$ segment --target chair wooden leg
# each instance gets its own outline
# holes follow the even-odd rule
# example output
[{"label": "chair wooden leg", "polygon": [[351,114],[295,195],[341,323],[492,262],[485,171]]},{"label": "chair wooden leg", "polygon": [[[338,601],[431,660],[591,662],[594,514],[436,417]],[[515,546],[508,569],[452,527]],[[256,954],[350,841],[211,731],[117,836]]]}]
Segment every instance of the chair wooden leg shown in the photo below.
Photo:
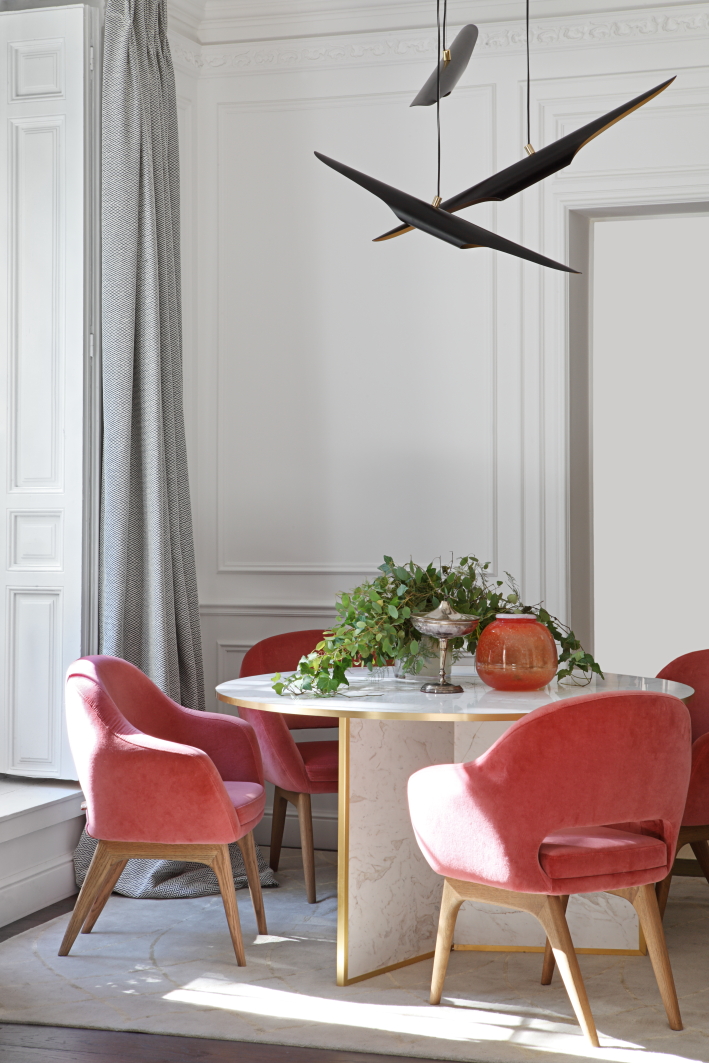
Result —
[{"label": "chair wooden leg", "polygon": [[99,917],[128,861],[122,860],[115,864],[108,874],[90,910],[81,930],[82,935],[90,933]]},{"label": "chair wooden leg", "polygon": [[663,879],[656,883],[655,888],[660,919],[664,919],[665,911],[669,895],[673,874],[671,869],[667,876]]},{"label": "chair wooden leg", "polygon": [[429,1004],[436,1005],[440,1004],[444,982],[453,941],[454,930],[458,912],[463,901],[450,884],[448,880],[445,880],[443,890],[440,911]]},{"label": "chair wooden leg", "polygon": [[[548,938],[545,944],[545,949],[541,981],[542,986],[551,984],[555,967],[555,961],[552,947]],[[565,914],[569,900],[569,896],[561,896],[562,909]]]},{"label": "chair wooden leg", "polygon": [[287,807],[287,801],[280,787],[276,786],[274,792],[271,837],[269,860],[270,867],[274,871],[278,871]]},{"label": "chair wooden leg", "polygon": [[80,892],[69,923],[58,952],[58,956],[67,956],[89,913],[95,900],[103,885],[116,858],[107,848],[103,842],[99,841]]},{"label": "chair wooden leg", "polygon": [[217,850],[211,863],[219,884],[227,921],[238,965],[246,967],[246,961],[240,923],[230,859],[227,845],[216,846]]},{"label": "chair wooden leg", "polygon": [[300,829],[301,845],[307,901],[311,903],[316,903],[316,888],[313,832],[310,794],[300,793],[297,805]]},{"label": "chair wooden leg", "polygon": [[553,953],[577,1019],[587,1038],[593,1046],[599,1047],[599,1040],[573,943],[568,929],[561,897],[548,895],[546,906],[536,915],[547,933]]},{"label": "chair wooden leg", "polygon": [[683,1028],[672,971],[667,950],[655,889],[653,884],[638,887],[632,902],[636,909],[647,945],[659,989],[667,1015],[670,1027],[674,1030],[682,1030]]},{"label": "chair wooden leg", "polygon": [[690,843],[695,856],[708,883],[709,881],[709,843],[706,839]]},{"label": "chair wooden leg", "polygon": [[256,850],[253,833],[249,833],[237,841],[244,861],[252,903],[255,911],[258,933],[264,935],[268,933],[258,866]]}]

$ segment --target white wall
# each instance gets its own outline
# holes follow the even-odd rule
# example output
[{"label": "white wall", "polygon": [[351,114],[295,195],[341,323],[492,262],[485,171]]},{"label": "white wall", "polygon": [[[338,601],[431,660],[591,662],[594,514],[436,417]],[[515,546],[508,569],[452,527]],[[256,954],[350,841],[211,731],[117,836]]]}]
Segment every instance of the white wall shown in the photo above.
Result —
[{"label": "white wall", "polygon": [[[187,413],[207,686],[237,674],[243,651],[263,636],[330,622],[335,593],[367,577],[384,553],[427,560],[441,552],[473,553],[520,578],[525,598],[567,617],[569,601],[568,283],[564,275],[485,250],[458,251],[417,233],[377,246],[370,239],[395,222],[383,204],[313,159],[316,149],[427,199],[434,193],[434,114],[407,106],[436,61],[431,2],[352,4],[346,2],[207,0],[206,8],[180,0],[171,36],[191,164],[182,176],[190,190],[185,290],[189,317]],[[540,2],[532,26],[532,141],[540,147],[676,73],[672,89],[583,148],[570,168],[505,203],[470,208],[467,217],[559,260],[568,258],[569,212],[607,210],[640,204],[692,202],[705,197],[709,172],[708,3],[603,11],[602,0]],[[453,4],[453,31],[474,16],[482,31],[471,63],[455,94],[443,102],[445,196],[520,158],[524,141],[524,29],[520,2]]]},{"label": "white wall", "polygon": [[596,221],[593,242],[593,474],[595,605],[595,645],[598,658],[606,669],[650,676],[679,654],[709,646],[709,565],[707,547],[709,532],[709,490],[706,483],[709,458],[709,347],[706,306],[709,283],[709,215]]}]

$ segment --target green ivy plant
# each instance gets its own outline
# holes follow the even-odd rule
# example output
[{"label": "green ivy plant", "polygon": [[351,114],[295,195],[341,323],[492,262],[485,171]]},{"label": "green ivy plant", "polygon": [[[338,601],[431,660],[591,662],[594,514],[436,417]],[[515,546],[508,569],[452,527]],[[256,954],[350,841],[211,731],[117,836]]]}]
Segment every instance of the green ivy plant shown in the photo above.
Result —
[{"label": "green ivy plant", "polygon": [[490,579],[488,562],[483,564],[475,557],[461,557],[456,565],[430,564],[424,569],[411,560],[406,564],[398,565],[386,555],[377,578],[340,595],[336,605],[338,621],[311,653],[301,659],[295,674],[284,679],[279,672],[272,680],[273,689],[279,694],[307,694],[311,696],[333,696],[341,687],[349,685],[345,672],[356,663],[370,668],[401,660],[404,670],[415,673],[421,670],[427,654],[421,637],[411,622],[412,615],[423,614],[435,609],[445,598],[459,612],[479,617],[479,624],[468,636],[449,640],[455,658],[465,651],[474,653],[480,633],[500,613],[531,613],[547,627],[561,648],[557,681],[570,677],[576,682],[589,683],[592,673],[603,675],[597,662],[583,648],[572,631],[540,605],[526,606],[520,602],[519,590],[513,577],[506,573],[507,581]]}]

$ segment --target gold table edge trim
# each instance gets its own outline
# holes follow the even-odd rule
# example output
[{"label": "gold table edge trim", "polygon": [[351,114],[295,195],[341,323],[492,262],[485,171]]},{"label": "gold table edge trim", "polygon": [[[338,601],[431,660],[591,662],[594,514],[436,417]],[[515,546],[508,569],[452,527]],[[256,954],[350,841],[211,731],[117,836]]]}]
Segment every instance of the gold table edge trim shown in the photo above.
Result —
[{"label": "gold table edge trim", "polygon": [[284,699],[286,705],[252,701],[241,697],[231,697],[221,693],[217,693],[218,700],[235,706],[258,710],[312,716],[322,716],[345,719],[363,719],[396,720],[415,722],[512,722],[523,718],[530,713],[458,713],[454,714],[434,713],[430,714],[397,712],[388,711],[384,712],[352,709],[342,710],[308,706],[293,708],[291,699]]},{"label": "gold table edge trim", "polygon": [[[460,945],[454,944],[451,951],[507,952],[512,953],[545,953],[545,946],[517,946],[505,945],[501,946],[485,945]],[[647,954],[641,948],[635,949],[622,949],[574,947],[577,954],[591,955],[628,956],[638,956]]]}]

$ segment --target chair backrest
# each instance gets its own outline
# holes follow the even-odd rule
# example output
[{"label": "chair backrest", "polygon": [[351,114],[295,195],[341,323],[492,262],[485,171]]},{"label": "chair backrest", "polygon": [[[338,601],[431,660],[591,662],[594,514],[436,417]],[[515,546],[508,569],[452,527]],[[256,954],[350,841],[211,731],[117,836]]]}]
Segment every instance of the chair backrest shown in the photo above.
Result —
[{"label": "chair backrest", "polygon": [[471,879],[527,892],[546,892],[552,883],[539,864],[538,851],[545,836],[566,828],[641,823],[666,842],[671,866],[687,793],[691,756],[689,712],[679,698],[648,692],[609,692],[565,699],[540,708],[513,724],[486,753],[471,763],[432,766],[415,773],[409,781],[409,798],[412,821],[422,850],[435,870],[444,875],[465,869]]},{"label": "chair backrest", "polygon": [[673,660],[658,673],[657,677],[689,685],[694,689],[694,693],[686,702],[691,717],[693,742],[709,731],[709,649],[687,653]]},{"label": "chair backrest", "polygon": [[[68,668],[66,686],[66,712],[70,745],[88,808],[87,828],[92,836],[105,840],[177,843],[211,842],[226,843],[239,837],[239,822],[216,766],[206,752],[187,743],[156,735],[168,714],[184,712],[133,665],[116,658],[98,656],[79,659]],[[136,725],[137,720],[148,717],[158,725],[145,731]],[[129,721],[123,710],[133,717]]]},{"label": "chair backrest", "polygon": [[[260,641],[248,650],[243,659],[240,671],[240,677],[290,671],[295,671],[300,659],[314,650],[316,646],[323,638],[324,633],[322,629],[308,629],[270,637]],[[317,728],[332,728],[338,725],[337,718],[283,714],[284,723],[291,730]]]}]

